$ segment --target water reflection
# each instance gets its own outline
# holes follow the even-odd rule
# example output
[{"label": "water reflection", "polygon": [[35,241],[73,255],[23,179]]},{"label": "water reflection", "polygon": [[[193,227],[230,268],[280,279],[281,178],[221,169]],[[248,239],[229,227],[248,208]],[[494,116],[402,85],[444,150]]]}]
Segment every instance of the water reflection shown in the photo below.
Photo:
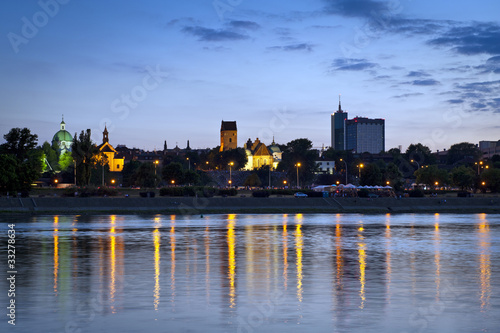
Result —
[{"label": "water reflection", "polygon": [[490,304],[491,288],[491,272],[490,249],[491,245],[490,232],[490,227],[485,214],[480,214],[480,221],[478,227],[480,252],[479,256],[480,288],[480,304],[481,312],[485,312],[489,308]]},{"label": "water reflection", "polygon": [[157,312],[160,302],[160,289],[161,291],[160,282],[160,261],[161,257],[160,250],[161,238],[159,229],[161,226],[160,217],[155,217],[155,228],[153,231],[154,253],[154,273],[155,271],[154,278],[155,283],[154,290],[154,308]]},{"label": "water reflection", "polygon": [[363,310],[366,298],[365,292],[366,274],[366,245],[364,241],[364,237],[362,233],[364,230],[363,225],[358,228],[358,250],[359,272],[359,281],[360,285],[359,294],[361,300],[359,308]]},{"label": "water reflection", "polygon": [[[381,331],[402,322],[397,331],[407,331],[408,319],[425,319],[430,331],[439,331],[433,325],[443,318],[461,329],[494,331],[500,324],[492,310],[500,307],[500,301],[494,294],[500,287],[498,243],[500,216],[483,214],[461,219],[444,214],[360,216],[354,215],[230,215],[209,215],[203,219],[179,216],[152,216],[144,218],[115,215],[95,217],[65,216],[36,217],[36,223],[26,224],[19,236],[30,256],[20,254],[20,261],[33,276],[26,272],[23,289],[36,296],[24,301],[27,310],[43,314],[63,313],[58,327],[51,326],[46,331],[64,331],[64,325],[83,311],[97,324],[107,321],[117,323],[119,318],[128,323],[141,321],[138,314],[178,323],[173,332],[187,324],[190,331],[279,331],[286,323],[300,326],[322,324],[320,331]],[[418,309],[432,309],[437,304],[446,304],[446,310],[433,317],[422,317]],[[473,316],[482,315],[481,327],[466,325],[467,317],[460,312],[465,308]],[[199,323],[210,322],[210,326],[197,326],[185,318],[196,318]],[[88,331],[96,331],[87,320]],[[94,304],[89,313],[87,304]],[[355,324],[361,329],[349,329]]]},{"label": "water reflection", "polygon": [[59,222],[59,216],[55,215],[53,223],[54,227],[53,236],[53,249],[54,247],[53,260],[54,264],[53,265],[53,282],[54,280],[53,287],[54,293],[56,293],[57,295],[58,289],[58,285],[59,263],[59,238],[58,234]]},{"label": "water reflection", "polygon": [[300,303],[303,299],[303,282],[302,284],[303,274],[302,254],[303,244],[303,237],[301,228],[302,226],[302,218],[303,218],[302,214],[297,214],[296,219],[295,243],[296,251],[296,263],[297,285],[297,298]]},{"label": "water reflection", "polygon": [[229,292],[230,308],[234,308],[236,306],[235,299],[236,295],[235,290],[236,264],[235,249],[235,235],[234,228],[236,220],[234,214],[230,214],[228,217],[227,234],[228,258],[228,276],[230,289]]},{"label": "water reflection", "polygon": [[436,294],[435,298],[438,303],[440,300],[440,296],[441,274],[441,261],[440,244],[441,240],[440,239],[439,218],[439,214],[435,214],[434,233],[434,261],[436,269],[435,276],[436,290]]}]

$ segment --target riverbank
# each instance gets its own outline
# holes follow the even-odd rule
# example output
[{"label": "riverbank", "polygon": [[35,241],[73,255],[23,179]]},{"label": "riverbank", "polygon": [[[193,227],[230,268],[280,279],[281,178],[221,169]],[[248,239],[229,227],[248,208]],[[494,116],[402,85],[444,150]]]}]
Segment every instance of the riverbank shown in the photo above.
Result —
[{"label": "riverbank", "polygon": [[392,198],[302,198],[284,197],[264,198],[242,197],[222,197],[204,198],[182,197],[133,198],[117,197],[103,197],[80,198],[58,197],[7,198],[2,197],[0,201],[0,214],[120,214],[155,213],[185,215],[192,215],[214,213],[357,213],[500,213],[500,198],[449,198],[404,198],[400,199]]}]

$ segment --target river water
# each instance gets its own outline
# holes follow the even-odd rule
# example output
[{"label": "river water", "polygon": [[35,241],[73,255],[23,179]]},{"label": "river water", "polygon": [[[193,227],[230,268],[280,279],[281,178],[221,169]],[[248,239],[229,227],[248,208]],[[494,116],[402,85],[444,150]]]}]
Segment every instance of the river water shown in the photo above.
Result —
[{"label": "river water", "polygon": [[[325,214],[278,214],[270,215],[238,214],[233,215],[178,216],[162,215],[131,215],[0,217],[0,247],[5,254],[0,262],[1,276],[9,277],[7,263],[8,223],[15,224],[15,297],[7,297],[11,282],[4,278],[0,280],[0,299],[3,309],[1,331],[30,332],[286,332],[500,332],[500,215],[472,214],[331,215]],[[15,298],[15,328],[8,322],[9,302]]]}]

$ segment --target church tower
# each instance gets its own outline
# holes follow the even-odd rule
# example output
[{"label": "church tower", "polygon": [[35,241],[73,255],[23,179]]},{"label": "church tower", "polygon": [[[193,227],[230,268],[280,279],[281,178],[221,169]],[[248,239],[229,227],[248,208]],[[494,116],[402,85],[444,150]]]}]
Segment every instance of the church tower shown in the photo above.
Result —
[{"label": "church tower", "polygon": [[109,142],[108,134],[109,134],[107,130],[106,126],[105,124],[105,128],[103,132],[103,144]]},{"label": "church tower", "polygon": [[237,128],[236,121],[221,121],[220,140],[220,151],[224,151],[237,148]]}]

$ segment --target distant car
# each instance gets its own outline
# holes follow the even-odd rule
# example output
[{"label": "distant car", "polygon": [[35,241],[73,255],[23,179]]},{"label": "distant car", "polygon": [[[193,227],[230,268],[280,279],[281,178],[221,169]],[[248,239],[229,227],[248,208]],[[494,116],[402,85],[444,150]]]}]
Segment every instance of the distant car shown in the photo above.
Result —
[{"label": "distant car", "polygon": [[300,192],[298,192],[293,195],[297,198],[303,198],[308,197],[308,195],[304,193]]}]

